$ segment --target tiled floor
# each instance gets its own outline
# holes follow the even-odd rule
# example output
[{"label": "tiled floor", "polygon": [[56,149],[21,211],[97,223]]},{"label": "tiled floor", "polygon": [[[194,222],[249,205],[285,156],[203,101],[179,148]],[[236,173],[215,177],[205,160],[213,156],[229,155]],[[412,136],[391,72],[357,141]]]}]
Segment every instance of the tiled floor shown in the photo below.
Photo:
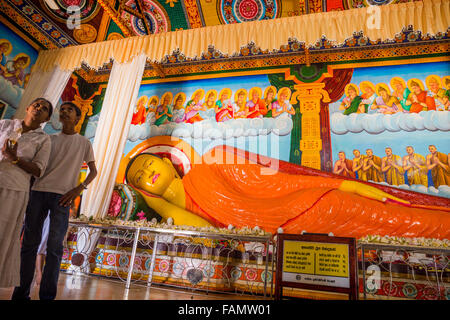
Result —
[{"label": "tiled floor", "polygon": [[[199,292],[201,291],[190,291],[158,286],[153,286],[149,288],[142,284],[137,283],[133,283],[128,291],[125,287],[125,283],[100,277],[92,276],[74,276],[70,274],[61,273],[59,278],[57,300],[225,300],[233,300],[237,299],[241,300],[252,299],[259,300],[264,297],[258,296],[254,297],[250,296],[226,294]],[[9,300],[12,294],[13,288],[0,288],[0,300]],[[31,295],[32,300],[39,299],[38,293],[39,288],[33,284]]]}]

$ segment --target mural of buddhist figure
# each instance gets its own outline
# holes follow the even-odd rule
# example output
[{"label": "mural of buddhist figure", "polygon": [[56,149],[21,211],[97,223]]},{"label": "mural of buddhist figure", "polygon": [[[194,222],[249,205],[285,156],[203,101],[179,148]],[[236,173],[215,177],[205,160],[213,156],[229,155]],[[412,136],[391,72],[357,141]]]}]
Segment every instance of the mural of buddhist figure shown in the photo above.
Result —
[{"label": "mural of buddhist figure", "polygon": [[213,89],[212,89],[207,92],[205,96],[205,100],[202,106],[202,110],[199,111],[199,115],[204,119],[214,118],[215,116],[215,103],[217,99],[217,91]]},{"label": "mural of buddhist figure", "polygon": [[250,94],[249,100],[246,105],[248,112],[247,118],[261,118],[267,114],[267,109],[264,100],[261,99],[262,94],[262,90],[258,87],[253,87],[249,92],[249,96]]},{"label": "mural of buddhist figure", "polygon": [[388,146],[385,150],[386,156],[382,158],[382,163],[381,167],[382,171],[385,175],[387,183],[391,185],[400,185],[405,184],[404,177],[403,161],[401,157],[392,153],[392,149]]},{"label": "mural of buddhist figure", "polygon": [[377,109],[377,112],[385,114],[393,114],[397,112],[402,112],[403,110],[400,103],[397,98],[391,95],[389,87],[385,83],[380,83],[376,85],[376,92],[378,96],[375,100],[373,104],[372,108]]},{"label": "mural of buddhist figure", "polygon": [[215,102],[217,98],[217,91],[215,90],[211,90],[206,93],[206,97],[205,101],[203,105],[203,109],[205,110],[210,109],[214,109],[215,105]]},{"label": "mural of buddhist figure", "polygon": [[443,78],[443,83],[446,90],[445,95],[443,99],[444,105],[445,110],[450,111],[450,76],[447,76]]},{"label": "mural of buddhist figure", "polygon": [[373,150],[371,149],[367,149],[366,152],[366,156],[363,163],[363,167],[362,180],[366,179],[368,179],[364,181],[384,182],[384,177],[381,170],[381,162],[382,164],[381,158],[373,154]]},{"label": "mural of buddhist figure", "polygon": [[408,184],[411,185],[423,185],[428,187],[428,181],[426,161],[425,157],[419,154],[415,153],[413,146],[407,146],[406,149],[407,155],[403,157],[403,167],[407,174]]},{"label": "mural of buddhist figure", "polygon": [[156,96],[152,96],[149,100],[148,104],[148,108],[147,109],[148,113],[155,113],[159,102],[159,98]]},{"label": "mural of buddhist figure", "polygon": [[161,104],[157,107],[155,115],[155,125],[159,126],[160,125],[165,124],[171,121],[173,114],[172,116],[172,111],[170,107],[170,105],[172,101],[172,93],[170,92],[165,92],[161,98]]},{"label": "mural of buddhist figure", "polygon": [[418,113],[422,111],[436,110],[435,102],[433,98],[429,96],[425,90],[422,82],[418,79],[410,79],[408,82],[408,87],[411,92],[407,100],[406,104],[410,106],[410,113]]},{"label": "mural of buddhist figure", "polygon": [[335,174],[342,175],[342,176],[355,178],[355,174],[353,171],[353,161],[349,159],[346,158],[345,152],[342,151],[337,154],[339,158],[336,162],[334,166],[333,173]]},{"label": "mural of buddhist figure", "polygon": [[373,109],[372,106],[376,98],[376,89],[374,85],[369,81],[364,81],[360,83],[360,88],[363,93],[361,96],[362,100],[359,107],[359,113],[375,113],[377,109]]},{"label": "mural of buddhist figure", "polygon": [[360,179],[364,181],[367,181],[367,179],[364,175],[363,167],[364,161],[365,156],[360,154],[360,151],[356,149],[353,151],[354,159],[353,157],[352,169],[356,176],[356,178]]},{"label": "mural of buddhist figure", "polygon": [[401,78],[399,77],[395,77],[391,79],[390,84],[393,89],[394,90],[392,95],[397,98],[397,99],[400,103],[404,112],[409,112],[411,105],[407,103],[408,96],[409,96],[411,92],[407,86],[405,81]]},{"label": "mural of buddhist figure", "polygon": [[183,121],[184,113],[185,115],[184,103],[186,99],[186,95],[182,92],[176,94],[174,99],[174,103],[172,112],[173,114],[172,121],[178,123],[182,122]]},{"label": "mural of buddhist figure", "polygon": [[[429,88],[428,95],[433,98],[435,103],[436,109],[438,111],[443,111],[447,110],[446,106],[446,102],[448,102],[448,97],[446,94],[446,90],[442,88],[441,87],[441,78],[435,75],[431,75],[426,78],[426,83],[428,90]],[[444,99],[447,98],[446,100]]]},{"label": "mural of buddhist figure", "polygon": [[234,118],[237,119],[242,118],[246,118],[247,116],[246,99],[247,95],[247,91],[244,89],[240,89],[236,92],[235,97],[235,102],[233,103],[234,113]]},{"label": "mural of buddhist figure", "polygon": [[445,110],[450,111],[450,76],[443,77],[443,82],[446,92],[444,98],[443,98]]},{"label": "mural of buddhist figure", "polygon": [[295,114],[295,110],[291,104],[290,104],[289,100],[291,96],[291,91],[289,88],[285,87],[279,90],[277,100],[273,101],[272,104],[272,117],[275,118],[284,114],[289,116],[290,117]]},{"label": "mural of buddhist figure", "polygon": [[201,100],[203,98],[204,94],[204,90],[202,89],[197,89],[192,96],[191,100],[188,101],[186,105],[184,118],[183,121],[187,123],[192,123],[204,120],[200,115],[199,112],[203,110],[204,112],[205,110],[203,104]]},{"label": "mural of buddhist figure", "polygon": [[145,106],[146,106],[148,100],[148,96],[143,96],[138,99],[138,100],[132,116],[131,124],[136,125],[140,125],[144,123],[146,119],[148,112],[148,111]]},{"label": "mural of buddhist figure", "polygon": [[[337,177],[325,177],[274,171],[269,174],[261,174],[261,168],[272,170],[256,163],[238,164],[210,164],[206,161],[195,165],[181,178],[170,161],[151,154],[142,153],[131,159],[125,173],[127,183],[141,194],[149,207],[156,211],[164,220],[171,217],[175,225],[182,225],[226,227],[230,225],[240,228],[247,226],[251,228],[257,226],[267,232],[275,233],[281,226],[286,233],[300,233],[303,229],[312,232],[333,232],[334,235],[360,238],[368,234],[376,234],[396,236],[446,238],[450,237],[450,216],[444,207],[431,209],[415,207],[408,201],[403,200],[370,185]],[[215,147],[203,156],[214,157],[221,150]],[[223,152],[239,156],[238,150],[234,148]]]},{"label": "mural of buddhist figure", "polygon": [[9,81],[14,85],[23,86],[25,78],[25,74],[24,70],[27,68],[30,63],[30,58],[27,54],[19,53],[12,61],[8,61],[4,66],[0,65],[0,75],[4,77],[5,79]]},{"label": "mural of buddhist figure", "polygon": [[344,111],[343,115],[349,115],[353,113],[357,113],[362,100],[361,96],[359,96],[359,91],[358,87],[354,84],[348,84],[345,88],[345,93],[346,97],[345,97],[340,105],[339,109]]},{"label": "mural of buddhist figure", "polygon": [[266,88],[264,92],[264,99],[263,99],[265,107],[266,107],[267,111],[265,117],[272,117],[272,104],[275,99],[277,92],[276,88],[274,86],[270,86]]},{"label": "mural of buddhist figure", "polygon": [[437,151],[436,146],[430,144],[429,148],[430,154],[426,158],[426,162],[428,170],[431,170],[431,174],[434,187],[437,188],[441,185],[450,185],[450,171],[448,155]]},{"label": "mural of buddhist figure", "polygon": [[234,111],[233,106],[230,100],[232,93],[231,89],[227,88],[225,88],[220,91],[219,95],[219,99],[220,100],[216,101],[215,107],[216,119],[217,122],[222,122],[230,120],[234,118]]},{"label": "mural of buddhist figure", "polygon": [[6,66],[6,58],[11,52],[13,48],[9,40],[5,39],[0,39],[0,65],[5,66]]}]

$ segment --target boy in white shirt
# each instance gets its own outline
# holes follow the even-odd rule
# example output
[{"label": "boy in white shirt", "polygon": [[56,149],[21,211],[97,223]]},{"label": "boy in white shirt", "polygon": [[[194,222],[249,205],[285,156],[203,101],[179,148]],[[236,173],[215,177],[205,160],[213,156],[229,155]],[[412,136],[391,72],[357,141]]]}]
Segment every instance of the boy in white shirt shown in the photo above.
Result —
[{"label": "boy in white shirt", "polygon": [[[76,133],[75,127],[81,116],[81,110],[71,102],[64,102],[60,108],[60,120],[63,125],[62,132],[51,136],[51,149],[50,158],[44,175],[35,181],[31,192],[25,220],[24,234],[21,251],[20,286],[15,288],[12,299],[29,299],[30,289],[35,270],[36,254],[41,241],[43,224],[48,214],[50,215],[50,223],[47,244],[47,255],[40,285],[39,296],[41,300],[53,300],[56,296],[58,279],[63,251],[63,243],[68,226],[70,206],[75,198],[80,194],[95,177],[97,173],[92,146],[88,139]],[[90,171],[85,181],[78,185],[77,179],[83,162],[87,163]]]}]

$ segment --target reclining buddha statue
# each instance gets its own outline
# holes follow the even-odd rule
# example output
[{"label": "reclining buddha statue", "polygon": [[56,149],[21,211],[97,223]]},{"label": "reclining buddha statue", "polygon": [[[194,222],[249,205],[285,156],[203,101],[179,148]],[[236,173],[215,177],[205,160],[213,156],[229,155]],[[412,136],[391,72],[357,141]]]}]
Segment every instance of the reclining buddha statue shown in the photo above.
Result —
[{"label": "reclining buddha statue", "polygon": [[[164,219],[173,218],[174,224],[181,225],[226,227],[230,225],[240,228],[246,226],[252,228],[257,226],[267,232],[276,233],[281,227],[285,233],[299,233],[304,230],[308,232],[325,233],[331,232],[336,236],[344,236],[360,238],[370,234],[410,237],[422,237],[448,239],[450,235],[450,210],[445,199],[435,205],[420,205],[399,197],[393,192],[386,192],[373,185],[339,177],[329,174],[325,176],[301,174],[294,170],[290,172],[268,168],[256,162],[248,161],[219,164],[206,161],[193,165],[189,172],[181,177],[169,159],[160,157],[154,154],[140,153],[129,161],[125,174],[126,182],[141,194],[148,206]],[[235,148],[226,148],[222,149],[215,147],[202,157],[212,156],[211,152],[231,153],[235,159],[240,156]]]}]

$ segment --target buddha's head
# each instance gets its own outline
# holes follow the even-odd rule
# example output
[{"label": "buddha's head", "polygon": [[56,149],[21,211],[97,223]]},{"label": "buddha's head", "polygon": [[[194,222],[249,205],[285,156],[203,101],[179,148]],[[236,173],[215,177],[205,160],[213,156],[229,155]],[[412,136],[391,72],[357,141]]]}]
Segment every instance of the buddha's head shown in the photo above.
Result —
[{"label": "buddha's head", "polygon": [[169,159],[160,157],[156,155],[143,153],[136,156],[137,157],[132,158],[127,167],[126,174],[126,179],[129,184],[152,194],[162,196],[174,179],[180,179],[180,177]]}]

